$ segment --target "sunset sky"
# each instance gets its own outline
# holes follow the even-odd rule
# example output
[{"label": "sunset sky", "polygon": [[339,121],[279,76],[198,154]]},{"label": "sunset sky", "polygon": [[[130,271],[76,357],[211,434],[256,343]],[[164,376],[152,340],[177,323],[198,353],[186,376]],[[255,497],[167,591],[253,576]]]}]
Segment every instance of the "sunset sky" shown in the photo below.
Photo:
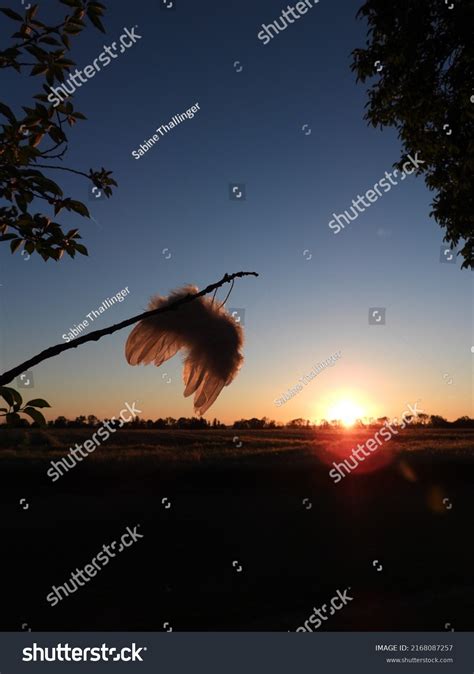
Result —
[{"label": "sunset sky", "polygon": [[[106,37],[90,26],[77,40],[73,55],[80,69],[89,64],[128,27],[143,37],[76,92],[74,105],[89,118],[72,129],[64,166],[85,170],[106,166],[120,184],[111,200],[90,201],[87,181],[66,173],[54,176],[71,197],[85,201],[96,221],[61,214],[57,221],[79,227],[90,256],[45,263],[37,256],[27,260],[0,246],[0,363],[3,372],[54,343],[106,299],[128,286],[130,295],[97,318],[89,330],[102,328],[145,310],[149,297],[192,282],[201,288],[235,270],[257,271],[261,276],[237,281],[227,306],[245,309],[245,363],[235,382],[223,392],[205,416],[229,422],[242,417],[266,416],[283,422],[297,417],[321,419],[341,400],[352,400],[366,416],[397,416],[418,399],[422,410],[452,418],[473,414],[472,365],[473,326],[472,272],[439,261],[443,232],[429,216],[431,198],[422,178],[409,177],[382,197],[338,235],[328,228],[328,222],[379,181],[400,157],[400,144],[395,132],[374,130],[364,122],[365,89],[349,70],[351,50],[365,44],[365,24],[354,19],[361,0],[323,1],[265,46],[256,36],[262,25],[275,20],[285,6],[274,0],[177,3],[176,11],[161,11],[158,3],[113,1],[105,18]],[[138,401],[145,418],[192,416],[192,398],[184,399],[180,356],[160,367],[130,367],[122,355],[129,328],[36,366],[31,397],[45,397],[52,406],[47,418],[93,414],[100,417],[117,415],[125,402]],[[130,154],[161,125],[199,102],[200,112],[168,133],[139,160]],[[3,99],[17,111],[31,102],[26,91],[41,80],[8,72]],[[341,351],[335,367],[326,369],[280,408],[273,403],[318,363]],[[368,324],[369,307],[386,307],[386,326]],[[231,182],[246,184],[246,201],[229,200]],[[11,23],[3,17],[0,31],[3,41]],[[239,61],[244,69],[237,73],[233,62]],[[312,131],[308,136],[301,129],[306,123]]]}]

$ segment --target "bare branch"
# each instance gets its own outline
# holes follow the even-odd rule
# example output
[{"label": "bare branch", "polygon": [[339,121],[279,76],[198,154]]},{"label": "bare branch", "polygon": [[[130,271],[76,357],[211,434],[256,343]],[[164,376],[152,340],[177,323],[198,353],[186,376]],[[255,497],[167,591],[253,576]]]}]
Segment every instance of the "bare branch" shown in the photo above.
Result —
[{"label": "bare branch", "polygon": [[[92,178],[87,174],[83,172],[78,170],[72,169],[62,166],[54,166],[35,163],[34,166],[41,168],[60,170],[70,172],[84,177],[88,179]],[[45,158],[48,159],[48,157]]]},{"label": "bare branch", "polygon": [[76,348],[82,344],[92,341],[97,341],[106,335],[112,334],[139,321],[164,312],[175,310],[180,306],[212,292],[226,283],[232,282],[236,278],[241,278],[245,276],[253,276],[258,277],[258,273],[241,271],[233,274],[225,274],[221,280],[208,286],[199,292],[194,294],[189,294],[168,305],[154,310],[148,311],[101,330],[97,330],[77,338],[69,342],[50,347],[37,355],[1,375],[0,376],[0,386],[6,385],[23,372],[47,359],[56,356],[69,349]]}]

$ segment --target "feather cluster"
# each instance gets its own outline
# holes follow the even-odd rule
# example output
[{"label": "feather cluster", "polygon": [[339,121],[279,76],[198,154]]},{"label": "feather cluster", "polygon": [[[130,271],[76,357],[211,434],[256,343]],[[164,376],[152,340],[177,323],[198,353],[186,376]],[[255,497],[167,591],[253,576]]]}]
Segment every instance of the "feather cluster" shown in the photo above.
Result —
[{"label": "feather cluster", "polygon": [[[186,353],[183,373],[185,397],[194,394],[194,410],[200,415],[204,414],[215,401],[223,388],[233,381],[243,361],[241,350],[243,345],[243,332],[241,327],[228,312],[214,301],[205,297],[200,297],[177,308],[140,321],[134,328],[128,337],[125,349],[126,358],[129,364],[133,365],[154,363],[157,367],[183,349]],[[172,304],[184,296],[199,292],[197,287],[188,285],[171,293],[168,297],[156,296],[151,299],[147,309],[152,310]]]}]

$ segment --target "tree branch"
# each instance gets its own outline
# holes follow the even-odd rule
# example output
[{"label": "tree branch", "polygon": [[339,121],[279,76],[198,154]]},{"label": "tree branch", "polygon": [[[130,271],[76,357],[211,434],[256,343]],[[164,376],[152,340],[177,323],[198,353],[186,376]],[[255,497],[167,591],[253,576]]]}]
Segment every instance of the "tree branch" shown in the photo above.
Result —
[{"label": "tree branch", "polygon": [[[69,172],[88,178],[86,179],[91,179],[89,175],[83,172],[78,170],[72,169],[62,166],[53,166],[35,163],[34,166],[41,168],[60,170]],[[48,159],[48,156],[44,158]]]},{"label": "tree branch", "polygon": [[0,376],[0,387],[9,383],[16,377],[26,370],[36,365],[69,349],[76,348],[82,344],[92,341],[97,341],[106,335],[112,334],[139,321],[167,311],[175,310],[180,306],[212,292],[226,283],[232,282],[236,278],[241,278],[245,276],[253,276],[258,277],[258,273],[242,271],[228,275],[227,272],[221,280],[208,286],[199,292],[194,294],[189,294],[182,298],[166,306],[154,310],[148,311],[125,320],[115,325],[110,326],[101,330],[97,330],[66,343],[56,345],[45,350],[21,364],[6,372]]},{"label": "tree branch", "polygon": [[[12,49],[22,49],[32,43],[38,40],[43,37],[47,36],[51,33],[59,33],[59,30],[63,28],[66,24],[66,20],[57,26],[53,27],[46,27],[46,30],[41,33],[37,30],[35,35],[21,43],[18,43],[12,46]],[[29,29],[33,27],[28,24]],[[0,56],[1,54],[4,52],[0,52]]]}]

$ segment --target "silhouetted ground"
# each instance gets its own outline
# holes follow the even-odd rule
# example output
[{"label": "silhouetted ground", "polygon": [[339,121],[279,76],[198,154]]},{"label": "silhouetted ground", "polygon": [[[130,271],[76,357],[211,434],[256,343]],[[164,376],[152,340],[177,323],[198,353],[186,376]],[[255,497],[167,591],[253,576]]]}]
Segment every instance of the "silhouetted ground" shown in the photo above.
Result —
[{"label": "silhouetted ground", "polygon": [[[409,429],[372,456],[380,468],[368,473],[366,463],[336,485],[328,476],[328,447],[353,447],[371,432],[243,431],[121,431],[54,484],[46,475],[50,460],[62,457],[69,447],[90,437],[91,429],[0,432],[0,496],[2,504],[2,629],[20,630],[25,622],[33,630],[163,630],[166,622],[175,630],[295,630],[317,608],[348,587],[354,600],[327,620],[320,630],[474,630],[474,548],[472,544],[474,453],[474,431]],[[144,538],[122,552],[85,586],[53,608],[45,600],[53,585],[63,584],[76,568],[83,568],[101,549],[137,523]],[[19,502],[22,497],[30,504],[25,511]],[[377,572],[374,560],[384,567]]]}]

